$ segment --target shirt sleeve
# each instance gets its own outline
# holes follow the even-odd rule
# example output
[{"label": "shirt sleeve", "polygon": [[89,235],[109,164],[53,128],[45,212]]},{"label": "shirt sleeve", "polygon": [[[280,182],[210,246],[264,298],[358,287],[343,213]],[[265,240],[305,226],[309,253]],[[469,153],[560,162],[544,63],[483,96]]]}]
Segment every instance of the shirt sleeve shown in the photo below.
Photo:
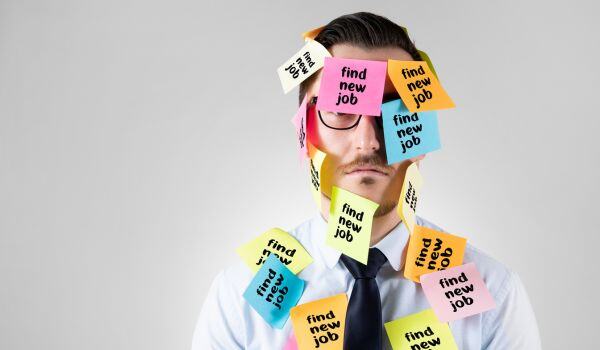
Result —
[{"label": "shirt sleeve", "polygon": [[240,296],[236,294],[233,287],[228,283],[224,272],[220,272],[215,279],[210,288],[206,299],[201,309],[199,318],[196,325],[192,342],[192,350],[228,350],[243,349],[243,339],[245,328],[242,322],[242,314],[239,303]]},{"label": "shirt sleeve", "polygon": [[483,329],[483,345],[482,349],[489,350],[500,349],[523,350],[541,350],[541,342],[536,319],[525,289],[520,279],[515,272],[510,272],[505,281],[496,298],[496,308],[488,312],[484,318]]}]

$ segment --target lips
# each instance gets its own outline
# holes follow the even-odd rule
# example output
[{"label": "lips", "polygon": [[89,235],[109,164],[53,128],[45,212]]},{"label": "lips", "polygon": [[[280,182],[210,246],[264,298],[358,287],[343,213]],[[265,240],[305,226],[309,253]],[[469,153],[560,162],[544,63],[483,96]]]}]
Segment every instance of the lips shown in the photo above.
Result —
[{"label": "lips", "polygon": [[364,166],[360,167],[356,167],[351,169],[351,170],[346,172],[347,175],[353,174],[378,175],[388,176],[389,174],[387,171],[382,168],[377,167],[365,166],[367,167]]}]

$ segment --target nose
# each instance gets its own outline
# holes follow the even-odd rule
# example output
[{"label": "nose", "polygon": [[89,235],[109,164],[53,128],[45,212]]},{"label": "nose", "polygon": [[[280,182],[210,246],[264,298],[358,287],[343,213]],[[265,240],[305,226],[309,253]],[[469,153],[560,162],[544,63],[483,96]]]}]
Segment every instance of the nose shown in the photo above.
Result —
[{"label": "nose", "polygon": [[353,134],[354,141],[357,151],[367,154],[379,151],[381,144],[381,140],[382,134],[375,118],[381,118],[378,116],[373,116],[363,115]]}]

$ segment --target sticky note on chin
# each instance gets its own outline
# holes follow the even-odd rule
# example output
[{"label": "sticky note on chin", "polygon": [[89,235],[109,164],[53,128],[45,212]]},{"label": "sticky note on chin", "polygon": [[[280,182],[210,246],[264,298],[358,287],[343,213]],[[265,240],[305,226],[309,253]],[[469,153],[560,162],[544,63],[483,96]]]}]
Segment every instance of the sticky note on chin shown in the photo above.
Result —
[{"label": "sticky note on chin", "polygon": [[281,82],[284,93],[287,93],[309,77],[323,67],[325,57],[329,57],[331,56],[328,50],[319,43],[310,39],[301,49],[277,69],[277,72]]},{"label": "sticky note on chin", "polygon": [[437,150],[441,148],[437,117],[437,112],[409,112],[401,99],[387,102],[381,105],[386,153],[388,164],[392,164]]},{"label": "sticky note on chin", "polygon": [[342,350],[343,348],[346,315],[348,302],[346,293],[340,294],[299,305],[293,308],[290,313],[293,326],[299,349],[306,350],[310,349],[329,350]]},{"label": "sticky note on chin", "polygon": [[303,246],[293,236],[281,229],[277,228],[272,228],[253,240],[239,247],[236,251],[249,268],[256,273],[272,254],[293,273],[297,274],[307,266],[312,263],[313,259]]},{"label": "sticky note on chin", "polygon": [[289,317],[290,309],[296,305],[301,297],[304,290],[304,281],[296,276],[272,254],[254,277],[245,291],[243,296],[253,309],[263,317],[267,323],[276,328],[282,329]]},{"label": "sticky note on chin", "polygon": [[334,186],[332,190],[327,233],[326,244],[338,250],[344,254],[366,265],[367,266],[373,216],[379,205],[379,204],[348,191]]},{"label": "sticky note on chin", "polygon": [[442,109],[453,108],[455,105],[439,82],[436,76],[431,70],[427,62],[423,61],[406,61],[388,60],[388,75],[398,93],[407,106],[409,111],[414,112],[430,111]]},{"label": "sticky note on chin", "polygon": [[386,62],[337,58],[327,56],[323,70],[317,103],[317,109],[325,111],[379,116],[381,103],[385,86],[386,72]]},{"label": "sticky note on chin", "polygon": [[423,182],[417,163],[413,162],[406,170],[402,188],[397,209],[399,215],[403,223],[411,234],[414,231],[414,227],[416,223],[416,209],[420,192]]},{"label": "sticky note on chin", "polygon": [[421,312],[413,314],[385,323],[386,332],[393,350],[406,350],[425,349],[448,350],[458,350],[455,340],[447,323],[441,323],[436,317],[432,309],[427,309]]},{"label": "sticky note on chin", "polygon": [[439,231],[421,226],[415,225],[414,231],[410,238],[407,251],[404,275],[408,279],[410,279],[416,282],[420,282],[420,276],[425,274],[440,271],[452,267],[462,265],[467,239]]}]

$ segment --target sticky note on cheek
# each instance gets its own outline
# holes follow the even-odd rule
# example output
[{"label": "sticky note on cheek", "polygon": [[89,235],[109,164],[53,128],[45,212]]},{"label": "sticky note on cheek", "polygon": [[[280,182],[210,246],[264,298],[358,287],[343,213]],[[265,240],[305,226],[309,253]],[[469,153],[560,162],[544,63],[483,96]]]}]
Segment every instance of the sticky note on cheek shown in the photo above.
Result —
[{"label": "sticky note on cheek", "polygon": [[323,174],[323,165],[325,161],[326,157],[326,153],[319,150],[314,146],[308,142],[308,148],[310,160],[309,165],[310,187],[313,198],[319,209],[321,209],[321,203],[322,195],[321,197]]},{"label": "sticky note on cheek", "polygon": [[308,156],[307,137],[307,96],[305,96],[297,112],[293,118],[292,122],[295,127],[297,140],[298,144],[298,151],[300,160],[304,160]]},{"label": "sticky note on cheek", "polygon": [[346,315],[348,302],[346,294],[342,293],[334,296],[299,305],[295,307],[291,310],[291,317],[295,335],[297,340],[298,348],[304,350],[312,349],[327,350],[342,350],[343,348]]},{"label": "sticky note on cheek", "polygon": [[331,56],[327,49],[317,42],[312,40],[309,40],[300,51],[295,54],[282,65],[277,70],[284,92],[287,93],[309,77],[323,67],[325,57],[329,57]]},{"label": "sticky note on cheek", "polygon": [[386,153],[388,164],[392,164],[437,150],[441,148],[437,117],[437,112],[410,112],[400,99],[388,102],[381,105]]},{"label": "sticky note on cheek", "polygon": [[327,57],[325,61],[317,103],[317,109],[325,111],[379,116],[386,76],[386,62],[337,58]]},{"label": "sticky note on cheek", "polygon": [[494,300],[486,286],[474,263],[471,263],[428,274],[422,275],[420,279],[423,290],[429,302],[438,318],[441,322],[447,322],[463,318],[493,309],[496,306]]},{"label": "sticky note on cheek", "polygon": [[420,192],[423,182],[423,180],[419,171],[418,165],[415,161],[406,170],[402,188],[399,200],[399,204],[397,207],[398,213],[403,223],[411,234],[414,230],[414,227],[416,223],[416,209]]},{"label": "sticky note on cheek", "polygon": [[386,332],[393,350],[406,350],[425,349],[448,350],[458,350],[457,346],[448,324],[439,322],[431,308],[417,313],[385,323]]},{"label": "sticky note on cheek", "polygon": [[425,274],[439,271],[462,264],[464,254],[466,246],[466,239],[461,237],[439,231],[421,226],[415,225],[414,231],[410,238],[406,257],[405,270],[404,274],[406,278],[420,283],[420,276]]},{"label": "sticky note on cheek", "polygon": [[271,255],[252,280],[246,290],[243,296],[253,309],[263,317],[271,326],[281,329],[285,324],[289,316],[290,309],[296,305],[303,293],[305,281],[297,277],[288,269],[273,255]]}]

